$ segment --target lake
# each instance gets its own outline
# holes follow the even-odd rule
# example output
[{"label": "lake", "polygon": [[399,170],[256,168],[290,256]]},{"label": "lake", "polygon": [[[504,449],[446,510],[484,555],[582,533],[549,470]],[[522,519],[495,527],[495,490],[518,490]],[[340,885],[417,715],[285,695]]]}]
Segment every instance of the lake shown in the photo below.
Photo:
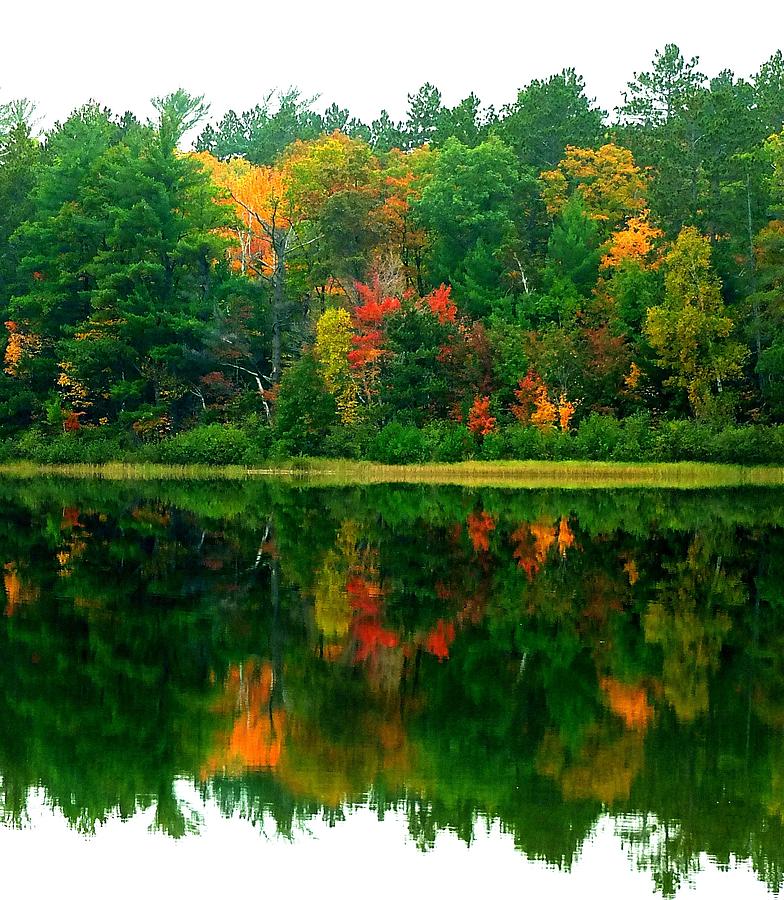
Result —
[{"label": "lake", "polygon": [[122,482],[43,478],[0,481],[4,614],[0,622],[0,843],[6,884],[23,884],[32,896],[60,893],[65,879],[81,885],[83,895],[140,896],[177,892],[181,896],[282,886],[291,895],[343,896],[363,888],[378,896],[432,893],[571,897],[600,892],[602,897],[767,897],[784,883],[784,490],[769,488],[690,491],[622,490],[511,490],[407,485],[319,488],[277,481]]}]

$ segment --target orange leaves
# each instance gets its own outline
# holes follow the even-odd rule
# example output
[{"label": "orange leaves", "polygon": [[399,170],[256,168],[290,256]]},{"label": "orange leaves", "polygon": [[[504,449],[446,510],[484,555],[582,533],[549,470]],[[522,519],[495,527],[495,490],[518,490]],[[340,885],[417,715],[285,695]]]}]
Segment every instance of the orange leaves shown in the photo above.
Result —
[{"label": "orange leaves", "polygon": [[628,730],[644,731],[653,719],[654,711],[648,700],[646,691],[642,686],[625,684],[610,677],[605,677],[600,680],[600,687],[606,698],[607,703],[611,710],[623,720]]},{"label": "orange leaves", "polygon": [[550,400],[547,388],[543,383],[537,390],[534,399],[534,410],[531,416],[530,423],[541,431],[545,432],[554,430],[558,414],[558,407]]},{"label": "orange leaves", "polygon": [[468,427],[471,432],[476,435],[486,436],[494,431],[496,427],[496,418],[490,414],[490,398],[486,396],[483,397],[477,396],[474,401],[469,412],[468,421]]},{"label": "orange leaves", "polygon": [[518,403],[511,405],[511,412],[521,425],[533,425],[543,432],[554,430],[557,424],[561,431],[568,432],[578,404],[567,399],[565,393],[561,392],[556,401],[551,400],[548,389],[539,375],[530,368],[525,377],[518,382],[518,389],[514,392]]},{"label": "orange leaves", "polygon": [[566,432],[570,429],[570,424],[576,410],[576,404],[568,400],[563,392],[561,393],[558,402],[558,420],[559,426],[562,432]]},{"label": "orange leaves", "polygon": [[487,552],[489,549],[489,536],[496,526],[493,518],[487,512],[482,512],[469,515],[467,519],[467,529],[470,540],[473,547],[476,552]]},{"label": "orange leaves", "polygon": [[648,220],[648,211],[644,210],[639,216],[629,219],[623,229],[614,233],[610,239],[607,251],[601,261],[601,267],[605,269],[617,268],[627,259],[655,269],[660,263],[660,257],[655,253],[656,247],[656,241],[663,237],[663,232],[650,224]]},{"label": "orange leaves", "polygon": [[9,375],[14,376],[18,374],[19,366],[25,357],[35,355],[41,348],[41,338],[37,335],[24,332],[16,322],[8,321],[4,323],[8,333],[8,337],[4,357],[4,372]]},{"label": "orange leaves", "polygon": [[518,389],[513,391],[518,403],[511,406],[511,411],[520,424],[525,425],[530,424],[531,415],[534,407],[534,401],[543,382],[540,376],[530,368],[525,377],[518,382]]},{"label": "orange leaves", "polygon": [[251,660],[242,665],[229,668],[220,709],[234,712],[235,718],[231,731],[220,734],[218,747],[207,762],[201,777],[217,772],[240,774],[249,769],[272,768],[278,765],[282,753],[285,721],[285,710],[280,708],[270,709],[270,699],[274,677],[271,666],[267,662],[259,664]]}]

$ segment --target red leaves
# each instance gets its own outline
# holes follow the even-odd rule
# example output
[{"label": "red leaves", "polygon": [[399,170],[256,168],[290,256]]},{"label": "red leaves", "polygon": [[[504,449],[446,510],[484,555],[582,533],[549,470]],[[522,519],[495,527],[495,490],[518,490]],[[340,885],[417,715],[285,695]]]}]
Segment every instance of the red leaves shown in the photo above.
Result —
[{"label": "red leaves", "polygon": [[354,315],[359,324],[366,325],[380,325],[386,316],[400,309],[400,299],[393,297],[383,297],[379,277],[375,276],[372,286],[359,282],[355,282],[355,287],[362,302],[354,308]]},{"label": "red leaves", "polygon": [[490,398],[486,396],[482,397],[477,396],[469,412],[468,423],[469,430],[476,435],[486,436],[496,429],[496,418],[490,414]]},{"label": "red leaves", "polygon": [[512,405],[511,411],[520,424],[529,425],[535,405],[536,399],[543,385],[541,377],[534,370],[529,369],[525,377],[518,382],[518,388],[514,393],[518,404]]},{"label": "red leaves", "polygon": [[447,286],[442,283],[439,287],[423,298],[423,302],[426,303],[432,313],[437,316],[440,323],[443,324],[456,321],[457,309],[454,303],[451,299],[451,286]]},{"label": "red leaves", "polygon": [[448,658],[450,644],[454,641],[455,635],[455,628],[453,624],[440,619],[436,623],[435,628],[431,630],[427,636],[425,643],[425,650],[435,656],[441,661]]},{"label": "red leaves", "polygon": [[86,414],[82,411],[78,412],[70,411],[65,418],[63,422],[63,429],[67,432],[74,432],[80,430],[82,426],[80,419]]},{"label": "red leaves", "polygon": [[473,547],[476,552],[484,551],[485,552],[489,550],[489,533],[495,529],[495,523],[491,515],[485,512],[468,515],[467,526],[469,537]]}]

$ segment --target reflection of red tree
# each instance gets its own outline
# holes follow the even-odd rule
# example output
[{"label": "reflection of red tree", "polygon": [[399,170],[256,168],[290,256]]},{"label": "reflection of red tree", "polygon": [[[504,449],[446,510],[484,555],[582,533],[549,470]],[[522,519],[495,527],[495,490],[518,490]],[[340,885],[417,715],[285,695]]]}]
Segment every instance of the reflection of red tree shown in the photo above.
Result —
[{"label": "reflection of red tree", "polygon": [[439,619],[434,627],[427,636],[425,643],[425,650],[442,660],[448,658],[449,654],[449,648],[455,637],[455,626],[450,622],[446,622],[442,619]]},{"label": "reflection of red tree", "polygon": [[476,552],[487,552],[489,549],[489,535],[495,528],[495,523],[492,517],[487,512],[482,512],[469,515],[467,519],[467,526],[470,539],[473,547]]},{"label": "reflection of red tree", "polygon": [[388,648],[397,646],[398,638],[396,634],[382,626],[380,620],[383,604],[383,593],[380,587],[368,579],[357,576],[349,578],[346,587],[350,604],[354,612],[351,631],[356,644],[355,661],[360,662],[375,656],[380,648],[384,647]]}]

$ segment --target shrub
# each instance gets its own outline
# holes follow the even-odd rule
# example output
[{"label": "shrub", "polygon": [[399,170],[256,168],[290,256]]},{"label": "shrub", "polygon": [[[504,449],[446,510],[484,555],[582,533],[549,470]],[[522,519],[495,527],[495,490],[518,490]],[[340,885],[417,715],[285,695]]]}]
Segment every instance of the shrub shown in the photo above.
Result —
[{"label": "shrub", "polygon": [[575,436],[572,450],[573,458],[589,460],[610,460],[623,439],[623,428],[620,422],[611,416],[592,413],[581,422]]},{"label": "shrub", "polygon": [[371,441],[368,450],[368,458],[381,463],[394,464],[420,463],[426,460],[426,452],[423,431],[415,426],[408,426],[393,422],[384,426]]},{"label": "shrub", "polygon": [[250,461],[254,455],[252,443],[245,432],[235,427],[215,423],[196,427],[159,443],[156,448],[155,455],[159,461],[172,464],[193,465],[225,465],[240,464]]},{"label": "shrub", "polygon": [[443,422],[436,422],[425,426],[422,430],[426,460],[446,463],[463,461],[472,458],[476,450],[476,444],[470,432],[466,426],[455,423]]}]

